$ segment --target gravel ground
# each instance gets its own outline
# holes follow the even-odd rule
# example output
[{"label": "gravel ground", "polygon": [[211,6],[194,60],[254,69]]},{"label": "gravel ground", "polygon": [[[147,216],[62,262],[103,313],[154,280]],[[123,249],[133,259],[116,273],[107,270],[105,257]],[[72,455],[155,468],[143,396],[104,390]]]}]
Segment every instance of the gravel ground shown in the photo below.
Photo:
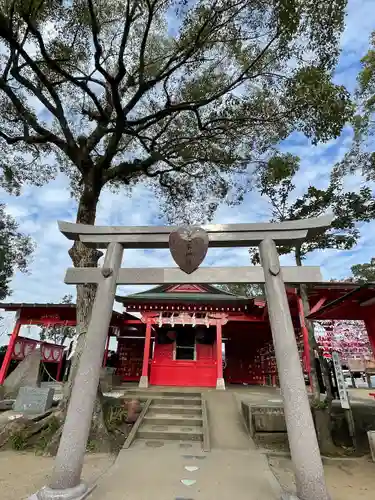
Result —
[{"label": "gravel ground", "polygon": [[[375,464],[364,457],[360,459],[330,460],[324,464],[326,478],[328,487],[333,500],[374,500],[375,496]],[[291,462],[288,458],[270,457],[269,461],[271,469],[285,490],[290,492],[294,492],[295,488]]]},{"label": "gravel ground", "polygon": [[[37,456],[32,453],[25,453],[13,451],[2,451],[0,454],[0,496],[1,500],[24,500],[37,491],[45,484],[52,470],[53,464],[53,458],[47,457]],[[83,478],[89,482],[94,480],[106,472],[113,462],[115,457],[111,455],[103,454],[88,454],[85,458],[83,473]]]}]

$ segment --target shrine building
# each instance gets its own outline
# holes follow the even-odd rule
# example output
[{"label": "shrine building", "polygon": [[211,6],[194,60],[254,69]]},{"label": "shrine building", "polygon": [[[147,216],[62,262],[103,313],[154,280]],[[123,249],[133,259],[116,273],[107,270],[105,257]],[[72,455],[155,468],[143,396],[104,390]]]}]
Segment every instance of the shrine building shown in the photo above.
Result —
[{"label": "shrine building", "polygon": [[[222,388],[227,384],[278,385],[277,369],[266,301],[263,297],[240,297],[206,284],[161,285],[147,291],[124,297],[117,296],[116,300],[124,305],[124,309],[128,314],[139,313],[146,327],[141,328],[124,326],[118,339],[119,368],[117,372],[123,381],[140,381],[142,385],[215,387]],[[324,283],[310,288],[309,299],[312,314],[324,306],[360,288],[367,299],[375,296],[375,287],[360,287],[356,284],[346,283]],[[306,354],[308,333],[305,325],[302,304],[295,288],[286,288],[301,361],[306,373],[310,372],[310,360]],[[372,328],[373,323],[366,321],[371,333],[371,345],[375,353],[375,332]],[[371,317],[374,307],[360,309]],[[359,314],[356,308],[354,315]],[[362,315],[359,319],[367,319]]]},{"label": "shrine building", "polygon": [[[113,312],[103,363],[105,367],[111,338],[117,339],[117,358],[116,373],[123,382],[139,382],[140,387],[156,386],[185,386],[225,388],[225,384],[278,385],[277,370],[266,301],[262,296],[253,298],[237,296],[207,284],[180,284],[158,286],[146,291],[123,297],[117,295],[116,300],[124,306],[124,312]],[[316,284],[309,288],[310,318],[315,320],[324,319],[341,319],[364,320],[372,349],[375,354],[375,284],[333,283]],[[2,303],[0,308],[16,312],[16,322],[0,372],[0,385],[4,380],[11,360],[22,360],[24,356],[38,345],[38,341],[19,335],[20,327],[24,325],[41,325],[46,326],[61,325],[76,326],[75,304],[10,304]],[[286,289],[302,365],[306,374],[311,369],[307,346],[307,333],[301,300],[295,288]],[[42,360],[60,363],[62,358],[61,346],[45,343],[41,343]]]}]

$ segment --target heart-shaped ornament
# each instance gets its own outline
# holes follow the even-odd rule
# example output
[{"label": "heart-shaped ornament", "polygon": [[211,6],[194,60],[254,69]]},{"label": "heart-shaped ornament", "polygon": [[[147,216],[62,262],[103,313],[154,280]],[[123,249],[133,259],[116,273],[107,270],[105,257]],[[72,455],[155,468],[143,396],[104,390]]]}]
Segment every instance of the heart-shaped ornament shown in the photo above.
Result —
[{"label": "heart-shaped ornament", "polygon": [[183,484],[186,486],[191,486],[196,483],[196,480],[184,479],[182,479],[181,482]]},{"label": "heart-shaped ornament", "polygon": [[196,466],[186,466],[184,467],[186,471],[192,472],[196,471],[200,468]]},{"label": "heart-shaped ornament", "polygon": [[181,227],[175,231],[171,232],[169,238],[169,246],[171,254],[176,263],[186,274],[190,274],[196,270],[203,261],[207,253],[209,241],[208,235],[202,228],[196,227]]}]

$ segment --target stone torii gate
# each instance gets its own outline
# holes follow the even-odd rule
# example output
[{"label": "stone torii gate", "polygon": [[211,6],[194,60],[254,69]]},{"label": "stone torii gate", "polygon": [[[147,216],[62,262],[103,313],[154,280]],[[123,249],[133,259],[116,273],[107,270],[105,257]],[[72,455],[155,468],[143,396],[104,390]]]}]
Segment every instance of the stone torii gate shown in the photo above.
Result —
[{"label": "stone torii gate", "polygon": [[[188,228],[182,231],[175,227],[123,227],[93,226],[59,222],[59,229],[69,240],[79,240],[89,247],[106,249],[103,268],[72,268],[67,271],[65,282],[69,284],[83,284],[94,283],[98,285],[84,348],[79,363],[61,438],[50,483],[29,499],[46,500],[77,500],[85,498],[93,488],[81,482],[81,475],[106,340],[117,285],[124,284],[224,283],[256,283],[265,284],[266,295],[291,453],[294,466],[298,498],[302,500],[329,500],[320,453],[300,362],[296,340],[284,284],[316,283],[322,281],[320,269],[316,267],[280,267],[276,245],[291,245],[303,242],[307,236],[330,227],[332,217],[326,216],[320,218],[285,222],[278,224],[266,223],[223,225],[209,225],[202,228]],[[212,268],[197,268],[205,256],[208,247],[242,247],[259,246],[262,267]],[[168,248],[173,240],[172,255],[185,272],[177,268],[120,268],[125,248]],[[180,263],[178,254],[182,252],[183,256]],[[194,261],[194,255],[198,255],[198,262]]]}]

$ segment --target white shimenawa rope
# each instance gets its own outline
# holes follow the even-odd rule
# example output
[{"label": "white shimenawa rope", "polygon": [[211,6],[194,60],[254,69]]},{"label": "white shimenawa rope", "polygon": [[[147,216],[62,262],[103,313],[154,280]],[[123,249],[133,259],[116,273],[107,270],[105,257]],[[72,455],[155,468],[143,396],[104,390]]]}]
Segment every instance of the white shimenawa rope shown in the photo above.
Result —
[{"label": "white shimenawa rope", "polygon": [[51,380],[57,383],[61,383],[58,381],[53,377],[51,375],[45,366],[45,364],[46,363],[42,362],[42,366],[45,371]]}]

